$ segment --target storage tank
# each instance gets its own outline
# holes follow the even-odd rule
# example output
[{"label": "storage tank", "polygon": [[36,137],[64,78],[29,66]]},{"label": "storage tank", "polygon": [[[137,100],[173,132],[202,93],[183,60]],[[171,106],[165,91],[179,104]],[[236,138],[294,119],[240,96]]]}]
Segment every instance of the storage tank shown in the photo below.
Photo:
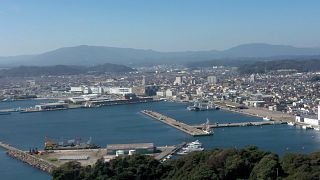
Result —
[{"label": "storage tank", "polygon": [[117,150],[116,153],[117,158],[119,156],[123,156],[124,155],[124,151],[122,150]]},{"label": "storage tank", "polygon": [[129,155],[133,155],[136,154],[136,150],[129,150]]}]

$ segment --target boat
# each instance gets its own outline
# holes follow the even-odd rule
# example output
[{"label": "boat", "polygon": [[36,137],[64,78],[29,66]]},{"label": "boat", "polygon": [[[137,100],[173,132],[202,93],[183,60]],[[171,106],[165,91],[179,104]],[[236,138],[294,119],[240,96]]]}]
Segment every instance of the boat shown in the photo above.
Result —
[{"label": "boat", "polygon": [[194,141],[186,144],[188,145],[186,146],[194,146],[194,145],[198,146],[202,146],[202,143],[198,140]]},{"label": "boat", "polygon": [[305,130],[312,129],[313,129],[313,127],[309,125],[302,125],[302,129],[307,129]]},{"label": "boat", "polygon": [[94,144],[90,142],[93,140],[91,138],[87,141],[85,141],[81,139],[73,139],[65,140],[58,142],[53,141],[46,137],[45,140],[45,145],[44,149],[47,150],[67,150],[84,149],[96,149],[100,147]]},{"label": "boat", "polygon": [[263,117],[263,120],[266,121],[271,121],[271,118],[265,117]]},{"label": "boat", "polygon": [[320,131],[320,126],[318,126],[313,128],[315,129],[313,130]]},{"label": "boat", "polygon": [[172,157],[172,155],[170,153],[168,156],[167,155],[165,159],[171,159]]},{"label": "boat", "polygon": [[288,122],[288,125],[291,126],[295,126],[297,124],[293,122]]},{"label": "boat", "polygon": [[187,110],[192,111],[201,111],[216,110],[220,109],[220,108],[214,105],[213,102],[205,100],[201,100],[203,101],[196,102],[195,101],[193,106],[189,106],[188,105]]},{"label": "boat", "polygon": [[201,109],[195,106],[189,106],[188,105],[187,110],[192,111],[199,111]]},{"label": "boat", "polygon": [[208,118],[205,124],[202,124],[205,126],[202,128],[203,132],[205,132],[207,134],[211,134],[209,135],[213,134],[213,131],[210,127],[210,122]]},{"label": "boat", "polygon": [[6,98],[0,101],[5,102],[11,102],[15,100],[11,98],[10,98]]},{"label": "boat", "polygon": [[186,146],[182,148],[179,152],[176,153],[179,155],[185,155],[189,153],[194,152],[202,151],[205,149],[202,147],[202,143],[199,142],[199,140],[195,140],[197,141],[194,141],[190,143],[186,144]]}]

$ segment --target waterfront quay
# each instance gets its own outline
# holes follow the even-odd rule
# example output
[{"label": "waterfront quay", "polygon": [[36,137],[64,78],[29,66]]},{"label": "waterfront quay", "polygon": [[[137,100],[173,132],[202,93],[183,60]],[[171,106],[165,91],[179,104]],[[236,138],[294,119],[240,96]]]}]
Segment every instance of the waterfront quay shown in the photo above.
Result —
[{"label": "waterfront quay", "polygon": [[[219,128],[234,127],[251,126],[255,126],[270,125],[287,124],[286,122],[270,121],[258,121],[256,122],[248,122],[232,123],[215,124],[209,124],[208,126],[211,128]],[[193,125],[192,127],[200,129],[203,128],[204,125]]]},{"label": "waterfront quay", "polygon": [[[113,150],[123,152],[127,150],[134,151],[135,153],[148,155],[153,157],[158,160],[163,160],[169,155],[173,154],[180,150],[186,143],[182,143],[178,145],[172,146],[160,146],[156,147],[151,143],[127,144],[113,144],[109,145],[105,148],[91,149],[82,149],[60,150],[40,151],[36,154],[31,154],[28,152],[20,150],[6,143],[0,142],[0,147],[6,150],[8,155],[11,157],[21,161],[33,167],[41,170],[47,173],[51,174],[53,170],[59,167],[67,162],[74,161],[80,162],[82,166],[94,165],[99,159],[104,159],[105,162],[109,161],[117,157],[121,156],[134,155],[125,153],[120,155],[116,153],[113,153]],[[144,149],[140,146],[145,144],[151,144],[152,148],[152,151],[144,153],[139,152]],[[110,148],[112,147],[117,147],[114,149]]]},{"label": "waterfront quay", "polygon": [[157,148],[161,150],[161,154],[160,152],[159,154],[155,156],[155,159],[160,160],[164,160],[167,156],[175,154],[177,152],[183,148],[187,143],[183,142],[185,143],[178,144],[180,145],[172,146],[159,147]]},{"label": "waterfront quay", "polygon": [[169,117],[153,111],[148,110],[144,110],[140,112],[152,118],[157,120],[175,128],[188,134],[192,136],[208,136],[211,135],[199,129],[192,126],[186,124],[182,122]]},{"label": "waterfront quay", "polygon": [[219,128],[234,127],[253,126],[272,125],[287,124],[287,122],[277,121],[265,121],[247,122],[227,123],[217,124],[219,123],[214,124],[210,124],[192,125],[188,125],[186,124],[169,117],[159,113],[152,111],[147,110],[143,110],[142,113],[146,115],[162,122],[171,126],[188,134],[194,136],[202,136],[211,135],[209,134],[204,132],[203,130],[205,126],[209,126],[209,128]]},{"label": "waterfront quay", "polygon": [[[185,143],[180,144],[175,146],[160,146],[154,147],[154,150],[146,153],[139,152],[140,150],[133,147],[143,144],[149,144],[147,143],[140,143],[136,144],[114,144],[108,145],[106,148],[90,149],[64,150],[55,150],[43,156],[44,159],[50,160],[54,160],[56,165],[58,166],[62,165],[67,162],[72,161],[76,161],[80,162],[82,166],[93,165],[100,159],[104,159],[105,163],[117,157],[131,155],[125,151],[133,151],[138,154],[143,154],[147,155],[152,156],[156,159],[161,160],[169,155],[173,154],[182,148]],[[118,151],[125,152],[124,154],[118,155],[117,154]],[[111,146],[120,146],[113,149],[111,149]],[[113,154],[109,152],[115,150]]]}]

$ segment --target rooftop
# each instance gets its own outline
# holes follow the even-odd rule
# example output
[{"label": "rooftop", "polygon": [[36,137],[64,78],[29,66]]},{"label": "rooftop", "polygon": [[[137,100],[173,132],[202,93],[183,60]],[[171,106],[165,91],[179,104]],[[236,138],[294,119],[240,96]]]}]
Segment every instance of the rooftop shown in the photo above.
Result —
[{"label": "rooftop", "polygon": [[112,150],[127,149],[143,149],[154,148],[154,144],[152,143],[139,143],[135,144],[108,144],[107,147],[108,150]]}]

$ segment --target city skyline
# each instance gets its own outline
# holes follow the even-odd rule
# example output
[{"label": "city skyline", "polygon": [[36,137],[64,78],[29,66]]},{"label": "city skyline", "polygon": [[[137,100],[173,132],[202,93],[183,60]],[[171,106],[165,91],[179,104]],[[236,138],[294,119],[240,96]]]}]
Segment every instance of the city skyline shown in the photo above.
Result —
[{"label": "city skyline", "polygon": [[0,56],[7,56],[27,54],[36,54],[62,47],[68,47],[86,44],[91,45],[117,47],[141,49],[151,49],[157,51],[168,52],[175,51],[222,50],[242,44],[251,43],[263,43],[295,46],[296,47],[319,47],[319,42],[316,37],[320,29],[317,12],[320,3],[316,1],[309,1],[305,3],[301,1],[280,1],[256,2],[251,0],[236,2],[226,1],[222,2],[216,1],[202,1],[201,3],[193,1],[161,1],[151,2],[142,0],[133,2],[127,1],[115,2],[111,1],[95,2],[77,1],[77,4],[63,1],[48,2],[30,1],[26,2],[18,1],[2,1],[0,8],[0,23],[1,27]]}]

